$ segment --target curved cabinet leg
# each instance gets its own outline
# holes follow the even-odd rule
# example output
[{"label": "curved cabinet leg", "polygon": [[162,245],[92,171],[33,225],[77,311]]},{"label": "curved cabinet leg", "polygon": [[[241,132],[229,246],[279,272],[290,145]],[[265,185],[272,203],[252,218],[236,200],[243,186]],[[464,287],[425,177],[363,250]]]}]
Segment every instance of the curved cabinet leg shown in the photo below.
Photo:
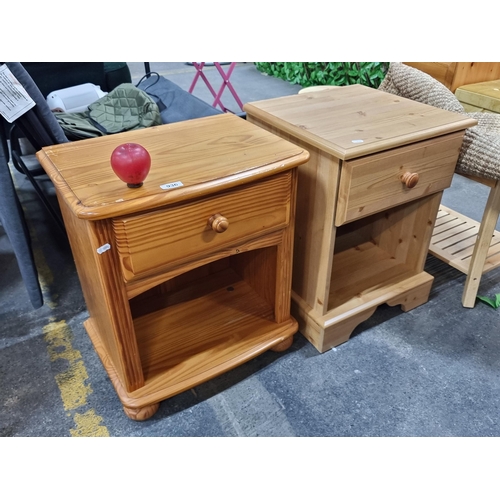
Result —
[{"label": "curved cabinet leg", "polygon": [[159,408],[159,402],[154,404],[150,405],[140,408],[130,408],[123,406],[124,411],[127,416],[131,419],[137,421],[141,421],[146,420],[153,416]]},{"label": "curved cabinet leg", "polygon": [[293,342],[293,335],[292,335],[280,343],[272,347],[270,350],[276,352],[282,352],[290,348]]},{"label": "curved cabinet leg", "polygon": [[337,346],[348,341],[356,327],[373,315],[378,306],[374,306],[358,313],[347,316],[346,318],[336,322],[335,324],[330,327],[326,327],[324,333],[323,347],[321,352]]},{"label": "curved cabinet leg", "polygon": [[376,311],[377,305],[355,314],[348,315],[342,319],[338,318],[334,321],[329,323],[320,325],[309,316],[301,317],[299,323],[299,329],[303,336],[312,343],[317,350],[321,353],[341,344],[348,341],[354,329],[361,323],[370,317]]}]

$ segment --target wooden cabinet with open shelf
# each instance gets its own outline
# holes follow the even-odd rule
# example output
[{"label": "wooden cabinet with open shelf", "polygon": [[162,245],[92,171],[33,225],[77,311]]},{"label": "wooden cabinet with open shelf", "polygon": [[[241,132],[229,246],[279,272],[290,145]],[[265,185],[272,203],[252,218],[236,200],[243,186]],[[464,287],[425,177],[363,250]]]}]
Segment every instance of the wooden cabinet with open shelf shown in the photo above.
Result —
[{"label": "wooden cabinet with open shelf", "polygon": [[465,130],[476,123],[473,119],[359,85],[352,85],[246,104],[244,108],[249,121],[310,151],[310,160],[299,167],[293,274],[292,313],[298,319],[301,333],[321,352],[348,340],[355,327],[371,316],[380,304],[400,305],[405,312],[427,301],[433,278],[423,270],[442,191],[450,185]]},{"label": "wooden cabinet with open shelf", "polygon": [[[229,370],[270,349],[283,350],[290,346],[299,325],[290,315],[294,220],[298,165],[308,160],[308,152],[235,116],[220,115],[196,120],[44,148],[37,156],[55,185],[89,313],[84,324],[115,388],[127,415],[134,420],[145,420],[156,412],[161,401]],[[151,171],[142,188],[130,189],[115,177],[109,165],[109,158],[114,148],[124,142],[135,142],[145,146],[152,158]],[[166,184],[178,186],[170,191],[162,189]]]}]

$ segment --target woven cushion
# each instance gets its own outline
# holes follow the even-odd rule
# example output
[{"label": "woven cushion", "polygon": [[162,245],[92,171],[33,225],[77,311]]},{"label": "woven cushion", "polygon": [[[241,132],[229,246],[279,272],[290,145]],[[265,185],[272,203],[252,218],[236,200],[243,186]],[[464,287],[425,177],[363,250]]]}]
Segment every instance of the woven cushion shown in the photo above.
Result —
[{"label": "woven cushion", "polygon": [[464,113],[464,109],[456,97],[449,89],[429,75],[415,68],[399,63],[391,63],[385,78],[378,89],[391,93],[452,112]]},{"label": "woven cushion", "polygon": [[500,179],[500,115],[488,113],[466,113],[463,107],[453,93],[447,88],[429,75],[415,68],[397,62],[391,63],[385,78],[379,87],[380,90],[407,98],[449,111],[460,113],[478,120],[477,125],[466,130],[460,153],[455,170],[459,173],[482,177],[496,180]]}]

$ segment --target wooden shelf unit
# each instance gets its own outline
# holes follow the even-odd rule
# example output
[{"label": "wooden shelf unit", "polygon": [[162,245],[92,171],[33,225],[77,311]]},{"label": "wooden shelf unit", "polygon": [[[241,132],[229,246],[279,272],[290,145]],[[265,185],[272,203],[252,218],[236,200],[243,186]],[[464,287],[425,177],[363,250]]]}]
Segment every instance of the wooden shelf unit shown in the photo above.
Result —
[{"label": "wooden shelf unit", "polygon": [[246,104],[244,108],[249,121],[309,151],[310,160],[299,167],[293,277],[292,314],[298,319],[301,332],[321,353],[348,340],[355,327],[370,317],[381,304],[400,305],[405,312],[428,301],[433,278],[423,270],[435,220],[443,190],[450,186],[465,129],[475,124],[475,120],[360,85],[352,85]]},{"label": "wooden shelf unit", "polygon": [[[90,316],[84,325],[129,417],[135,420],[146,420],[156,412],[161,401],[229,370],[270,349],[281,351],[290,346],[299,324],[290,315],[294,219],[298,166],[308,160],[308,152],[233,115],[219,115],[211,117],[45,148],[37,155],[55,186]],[[130,189],[115,176],[109,164],[109,158],[115,147],[125,142],[135,142],[143,145],[152,157],[151,171],[142,188]]]}]

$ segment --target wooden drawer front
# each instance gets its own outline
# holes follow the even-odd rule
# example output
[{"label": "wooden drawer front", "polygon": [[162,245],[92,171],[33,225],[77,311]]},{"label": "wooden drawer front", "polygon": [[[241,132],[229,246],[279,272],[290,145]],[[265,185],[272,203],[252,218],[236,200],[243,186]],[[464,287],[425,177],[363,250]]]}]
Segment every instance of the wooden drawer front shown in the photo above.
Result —
[{"label": "wooden drawer front", "polygon": [[[167,209],[139,215],[114,219],[113,223],[118,251],[125,280],[129,281],[135,277],[145,276],[173,263],[191,260],[221,249],[287,226],[290,220],[291,182],[291,171],[272,178]],[[217,233],[208,224],[209,218],[216,214],[220,214],[228,219],[228,227],[223,233]]]},{"label": "wooden drawer front", "polygon": [[[432,193],[440,191],[450,186],[462,142],[463,131],[442,137],[421,142],[386,152],[344,162],[342,168],[335,222],[337,226]],[[418,182],[414,187],[408,188],[402,180],[404,173],[418,174]]]}]

